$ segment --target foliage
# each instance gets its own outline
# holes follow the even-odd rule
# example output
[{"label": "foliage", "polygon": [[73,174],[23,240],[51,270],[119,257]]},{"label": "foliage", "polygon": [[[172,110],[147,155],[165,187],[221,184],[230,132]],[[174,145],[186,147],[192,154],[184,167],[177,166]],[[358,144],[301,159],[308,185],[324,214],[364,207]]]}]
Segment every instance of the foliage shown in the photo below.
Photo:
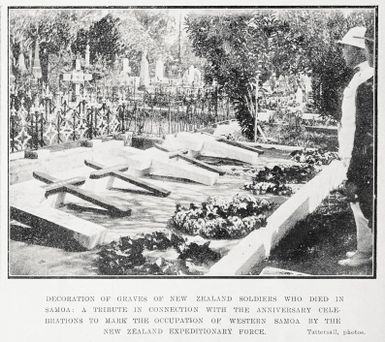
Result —
[{"label": "foliage", "polygon": [[279,166],[277,165],[272,168],[267,167],[255,173],[253,177],[253,183],[266,182],[272,182],[277,184],[298,183],[305,183],[311,179],[318,171],[313,165],[307,164],[298,164],[300,165],[286,166]]},{"label": "foliage", "polygon": [[301,164],[287,167],[276,166],[272,168],[267,167],[263,170],[256,171],[252,177],[252,181],[244,184],[243,189],[250,191],[254,194],[257,195],[269,193],[279,195],[290,195],[294,192],[292,188],[286,184],[291,183],[304,183],[311,179],[320,169],[324,165],[328,165],[334,159],[338,158],[338,154],[335,152],[330,152],[322,149],[310,150],[303,149],[301,150],[293,151],[290,155],[291,159]]},{"label": "foliage", "polygon": [[[208,243],[201,244],[193,243],[189,243],[181,237],[175,234],[169,236],[162,232],[154,232],[135,239],[128,237],[121,237],[119,241],[102,247],[98,254],[99,256],[97,263],[101,274],[112,275],[160,275],[191,274],[186,262],[189,261],[195,264],[201,264],[219,260],[221,255],[210,248]],[[175,249],[178,254],[178,259],[174,261],[167,260],[161,257],[155,259],[144,255],[145,250],[152,251],[164,251],[171,248]]]},{"label": "foliage", "polygon": [[109,65],[115,60],[115,56],[119,51],[119,32],[117,28],[117,24],[120,19],[113,17],[110,13],[100,20],[96,22],[91,26],[89,31],[90,51],[90,62],[92,63],[97,59],[98,55],[103,57]]},{"label": "foliage", "polygon": [[278,11],[264,10],[258,10],[254,12],[245,12],[232,15],[200,16],[189,16],[186,21],[189,35],[197,55],[207,59],[206,76],[207,80],[217,79],[219,85],[227,91],[231,97],[237,112],[237,117],[246,136],[250,138],[254,136],[255,96],[255,80],[258,73],[262,82],[272,73],[287,75],[311,71],[313,76],[313,89],[315,104],[320,113],[338,117],[340,93],[350,76],[350,72],[345,66],[339,46],[335,42],[351,27],[365,24],[365,21],[372,20],[370,11],[352,12],[347,16],[336,10],[325,11],[309,10]]},{"label": "foliage", "polygon": [[255,195],[271,194],[288,196],[292,194],[293,193],[293,189],[289,186],[285,184],[278,182],[256,182],[252,181],[243,185],[243,189],[250,191]]},{"label": "foliage", "polygon": [[273,125],[266,123],[263,124],[263,128],[266,135],[268,137],[278,144],[293,146],[296,146],[300,148],[320,148],[331,151],[336,151],[338,147],[338,142],[337,135],[334,131],[330,133],[324,132],[311,131],[298,122],[297,124],[291,124]]},{"label": "foliage", "polygon": [[338,158],[338,153],[325,150],[321,149],[312,150],[308,150],[304,149],[305,150],[300,150],[291,152],[290,154],[291,158],[297,162],[302,163],[306,163],[306,164],[318,166],[327,165],[331,163],[331,161]]},{"label": "foliage", "polygon": [[[15,9],[10,12],[10,37],[11,47],[10,56],[14,74],[18,79],[17,61],[21,52],[29,67],[33,60],[30,56],[38,39],[40,46],[40,56],[44,82],[48,80],[49,69],[59,68],[63,65],[70,64],[75,57],[84,56],[87,42],[90,46],[91,63],[104,64],[110,70],[115,57],[128,57],[131,69],[131,74],[139,76],[140,62],[143,51],[147,51],[150,64],[155,62],[158,57],[162,57],[165,64],[166,72],[174,75],[193,64],[199,64],[203,61],[195,57],[188,40],[185,36],[178,37],[175,16],[168,10],[161,11],[136,9],[130,10],[111,10],[107,16],[105,10],[92,9],[52,10],[27,10]],[[179,44],[182,48],[179,52]]]},{"label": "foliage", "polygon": [[[34,51],[37,41],[39,44],[39,54],[43,81],[47,82],[48,76],[48,66],[52,55],[58,56],[58,61],[62,62],[65,55],[76,35],[76,16],[70,12],[64,11],[58,11],[52,12],[40,10],[42,11],[35,11],[34,15],[27,15],[23,11],[17,12],[17,14],[12,16],[10,20],[11,29],[10,34],[11,48],[13,56],[19,56],[19,54],[25,54],[28,56],[27,61],[30,66],[32,62],[31,57],[35,58],[33,53],[33,55],[27,53]],[[14,65],[13,71],[18,75]]]},{"label": "foliage", "polygon": [[178,205],[171,221],[175,228],[185,233],[193,235],[199,235],[206,238],[215,239],[231,239],[244,237],[252,231],[266,225],[266,216],[263,214],[273,208],[273,203],[263,199],[259,199],[250,195],[243,195],[237,194],[230,200],[215,198],[209,198],[207,202],[203,202],[199,207],[191,202],[190,207],[185,207]]}]

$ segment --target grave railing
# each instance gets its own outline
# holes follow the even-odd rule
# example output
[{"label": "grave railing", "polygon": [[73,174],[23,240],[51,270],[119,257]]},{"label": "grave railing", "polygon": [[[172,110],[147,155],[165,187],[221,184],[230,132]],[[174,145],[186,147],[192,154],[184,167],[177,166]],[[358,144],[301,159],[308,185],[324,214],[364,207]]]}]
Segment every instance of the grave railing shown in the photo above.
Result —
[{"label": "grave railing", "polygon": [[142,134],[158,136],[162,136],[183,131],[192,131],[216,122],[232,118],[233,113],[229,99],[225,96],[213,95],[213,92],[177,92],[176,94],[157,92],[158,98],[153,95],[135,94],[126,89],[125,91],[108,98],[99,94],[86,94],[77,102],[69,102],[67,94],[61,93],[56,96],[36,95],[32,97],[21,97],[11,94],[9,114],[10,148],[11,153],[29,149],[34,150],[42,147],[74,141],[114,135],[130,131],[138,135]]}]

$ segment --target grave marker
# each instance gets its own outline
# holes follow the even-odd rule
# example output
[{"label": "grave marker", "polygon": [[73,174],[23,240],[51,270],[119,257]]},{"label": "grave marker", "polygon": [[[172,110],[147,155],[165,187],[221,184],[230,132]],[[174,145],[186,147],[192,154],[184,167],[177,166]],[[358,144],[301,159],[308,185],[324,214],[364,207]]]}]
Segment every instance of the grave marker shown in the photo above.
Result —
[{"label": "grave marker", "polygon": [[172,159],[176,158],[178,160],[179,158],[198,167],[214,172],[218,173],[220,175],[224,175],[225,171],[203,162],[185,155],[189,152],[186,150],[179,151],[175,152],[172,152],[169,149],[158,144],[154,144],[155,147],[164,152],[171,152],[169,155],[169,158]]},{"label": "grave marker", "polygon": [[258,155],[259,153],[237,146],[218,141],[214,137],[204,134],[183,132],[177,134],[175,138],[171,136],[167,136],[166,139],[165,144],[171,146],[178,145],[188,149],[191,154],[195,156],[199,155],[218,158],[231,159],[250,164],[257,164],[258,160]]},{"label": "grave marker", "polygon": [[73,87],[73,96],[72,101],[79,101],[80,97],[80,85],[84,83],[86,81],[91,81],[92,79],[92,74],[84,73],[81,69],[80,60],[76,58],[75,64],[75,68],[73,69],[71,73],[69,73],[63,74],[63,81],[67,82],[71,82]]},{"label": "grave marker", "polygon": [[115,178],[133,184],[138,187],[142,188],[153,193],[158,196],[167,197],[171,192],[162,188],[144,181],[137,177],[123,173],[123,171],[127,171],[129,167],[128,165],[118,165],[110,167],[105,167],[104,165],[97,163],[93,161],[85,160],[85,165],[93,168],[97,170],[97,171],[91,173],[90,178],[93,179],[99,179],[105,177],[110,177],[107,186],[108,189],[111,189]]},{"label": "grave marker", "polygon": [[79,185],[84,184],[83,179],[79,178],[72,178],[68,180],[59,180],[47,174],[40,172],[33,172],[33,176],[37,179],[45,183],[51,185],[45,189],[45,197],[47,198],[52,195],[58,195],[58,196],[55,202],[55,206],[56,208],[63,205],[66,193],[68,193],[81,199],[101,207],[107,210],[111,216],[123,216],[131,214],[131,209],[124,205],[118,205],[114,204],[109,201],[90,192],[79,188],[76,186]]},{"label": "grave marker", "polygon": [[217,141],[225,143],[229,145],[242,148],[250,151],[255,152],[259,154],[263,154],[264,152],[263,150],[250,146],[234,141],[229,140],[225,138],[218,138]]},{"label": "grave marker", "polygon": [[207,185],[211,185],[215,184],[219,175],[218,172],[211,171],[202,169],[201,167],[192,166],[187,163],[178,161],[170,160],[170,156],[168,152],[163,152],[154,147],[143,151],[138,151],[134,154],[127,157],[133,169],[149,169],[148,174],[153,176],[157,176],[178,179],[183,179]]}]

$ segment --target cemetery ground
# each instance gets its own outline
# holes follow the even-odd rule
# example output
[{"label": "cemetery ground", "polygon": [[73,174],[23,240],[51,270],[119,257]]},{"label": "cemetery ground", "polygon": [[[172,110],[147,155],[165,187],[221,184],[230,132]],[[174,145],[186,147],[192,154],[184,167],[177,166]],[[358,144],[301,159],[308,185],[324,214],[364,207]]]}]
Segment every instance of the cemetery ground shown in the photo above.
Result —
[{"label": "cemetery ground", "polygon": [[[99,195],[106,196],[116,202],[127,202],[132,210],[131,216],[114,218],[107,216],[100,210],[94,207],[89,207],[84,210],[84,203],[72,198],[69,205],[62,209],[79,217],[103,225],[118,235],[135,237],[156,231],[167,231],[167,224],[175,210],[175,203],[189,204],[190,202],[199,203],[206,200],[210,196],[230,197],[239,192],[248,193],[244,190],[240,189],[243,183],[248,180],[251,176],[230,176],[220,177],[218,183],[211,186],[173,179],[159,179],[155,178],[148,181],[172,191],[169,197],[163,198],[155,197],[134,187],[127,191],[128,186],[122,182],[117,182],[112,192],[98,186],[96,191]],[[91,251],[81,251],[81,247],[75,241],[66,239],[60,242],[60,237],[54,237],[45,230],[35,231],[13,222],[11,226],[10,269],[11,274],[45,275],[96,275],[95,262],[97,250]],[[261,155],[260,166],[278,162],[291,163],[284,154],[270,152],[274,159]],[[225,252],[238,240],[213,240],[209,246]],[[60,177],[60,172],[56,175],[60,178],[69,178],[75,176],[89,176],[90,168],[84,167],[64,172],[65,177]],[[234,166],[228,163],[222,167],[232,173],[243,168],[248,165]],[[15,163],[23,164],[38,164],[37,160],[33,161],[20,160]],[[108,164],[108,153],[103,153],[104,164]],[[38,182],[32,179],[28,183],[34,188]],[[15,166],[21,176],[23,167],[19,165]],[[101,143],[107,146],[111,142]],[[194,238],[201,242],[203,238]],[[31,170],[31,165],[24,168]],[[25,183],[21,186],[26,190]],[[171,257],[175,257],[175,253]]]},{"label": "cemetery ground", "polygon": [[323,276],[332,275],[368,275],[372,273],[371,266],[365,266],[355,269],[347,269],[337,264],[339,260],[346,258],[345,253],[356,249],[356,234],[354,218],[352,213],[346,202],[342,205],[335,202],[335,196],[331,195],[314,215],[312,214],[306,219],[298,223],[293,229],[279,244],[272,252],[269,258],[264,261],[250,272],[252,274],[258,274],[266,267],[275,267],[279,268],[307,274],[317,274]]},{"label": "cemetery ground", "polygon": [[[249,165],[238,162],[214,158],[200,158],[227,172],[224,176],[219,177],[216,184],[208,185],[162,177],[146,177],[146,182],[171,191],[168,197],[156,197],[147,192],[117,180],[111,190],[106,189],[102,180],[87,180],[92,191],[117,203],[124,203],[130,207],[132,215],[125,217],[110,217],[104,211],[71,196],[66,205],[59,210],[105,227],[110,234],[110,238],[115,239],[119,236],[129,236],[134,240],[146,234],[158,231],[178,233],[190,243],[194,242],[201,244],[210,240],[210,248],[224,256],[239,243],[240,239],[204,239],[199,236],[192,236],[176,231],[170,224],[170,219],[175,211],[175,205],[179,203],[185,205],[192,203],[199,204],[209,197],[230,198],[237,193],[251,194],[247,191],[242,189],[242,185],[250,180]],[[338,266],[337,261],[344,257],[345,251],[354,249],[355,228],[351,213],[346,206],[329,199],[321,207],[324,211],[320,213],[316,211],[303,221],[299,222],[271,253],[270,257],[261,264],[250,269],[249,275],[258,275],[265,266],[272,266],[313,275],[370,275],[372,270],[368,267],[350,270]],[[11,275],[30,276],[100,276],[98,265],[100,246],[87,251],[67,234],[59,232],[43,226],[30,228],[12,220],[10,227],[9,256],[10,265],[9,270]],[[38,159],[34,160],[21,159],[12,161],[11,180],[13,171],[14,181],[24,193],[40,193],[36,189],[42,185],[36,180],[31,180],[32,171],[44,170],[47,166]],[[98,153],[84,152],[88,148],[80,148],[84,153],[78,156],[79,148],[75,148],[51,153],[67,153],[69,157],[68,166],[86,155],[108,166],[115,165],[120,159],[111,152],[114,146],[122,146],[122,141],[99,142],[95,146],[101,149]],[[266,148],[259,156],[255,168],[261,169],[278,165],[292,165],[288,151]],[[88,178],[92,169],[75,163],[76,167],[63,172],[63,165],[49,166],[55,171],[54,176],[60,179],[83,176]],[[170,248],[165,251],[144,251],[145,255],[153,259],[175,260],[178,256],[174,248]],[[208,261],[192,267],[192,274],[201,275],[207,273],[214,262]],[[271,199],[278,206],[287,200],[289,196],[281,196],[265,194],[257,197]],[[40,196],[30,197],[31,202],[41,200]],[[93,147],[87,151],[96,151]]]}]

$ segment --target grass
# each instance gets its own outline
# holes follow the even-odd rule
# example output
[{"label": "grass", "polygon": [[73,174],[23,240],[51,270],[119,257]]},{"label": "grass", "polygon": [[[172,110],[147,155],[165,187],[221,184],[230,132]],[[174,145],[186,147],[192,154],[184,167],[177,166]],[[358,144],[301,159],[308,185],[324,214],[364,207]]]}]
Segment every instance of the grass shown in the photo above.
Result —
[{"label": "grass", "polygon": [[252,271],[252,274],[259,274],[265,266],[275,267],[314,275],[372,275],[372,269],[371,265],[354,268],[347,268],[338,265],[338,260],[345,259],[345,253],[356,249],[356,231],[354,218],[349,205],[345,198],[338,193],[334,193],[328,197],[316,211],[305,219],[297,223],[290,233],[286,236],[272,252],[270,256],[267,260]]}]

